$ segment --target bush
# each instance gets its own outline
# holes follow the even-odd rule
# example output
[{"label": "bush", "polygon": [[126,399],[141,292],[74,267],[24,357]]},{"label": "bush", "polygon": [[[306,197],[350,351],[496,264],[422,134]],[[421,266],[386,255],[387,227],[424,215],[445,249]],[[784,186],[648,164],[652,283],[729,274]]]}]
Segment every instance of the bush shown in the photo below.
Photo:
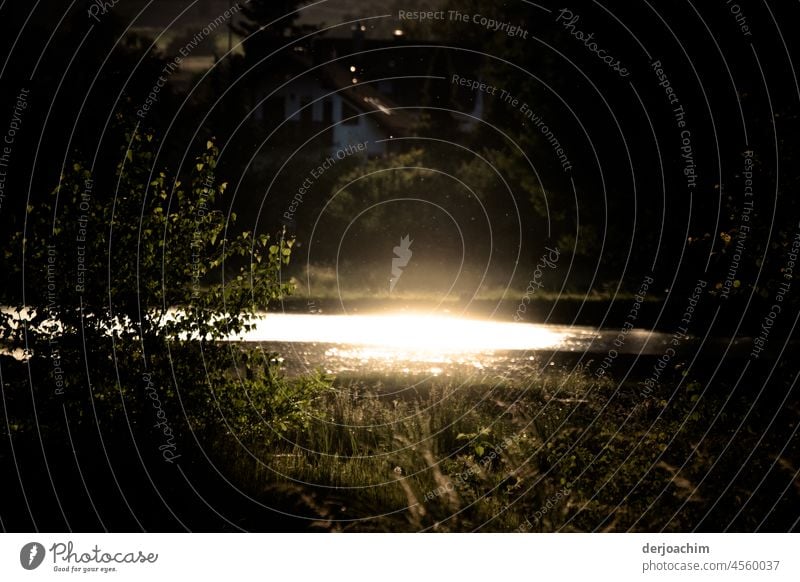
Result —
[{"label": "bush", "polygon": [[4,366],[8,410],[16,434],[40,432],[44,441],[61,442],[65,437],[65,420],[75,432],[100,430],[101,439],[116,436],[133,442],[147,456],[173,463],[186,454],[189,435],[200,444],[218,443],[220,436],[234,434],[243,442],[261,444],[283,432],[302,425],[309,397],[325,382],[315,379],[287,380],[281,376],[274,359],[255,347],[221,341],[251,329],[254,317],[292,289],[281,279],[281,270],[290,260],[293,240],[234,231],[236,216],[226,219],[221,202],[227,186],[215,174],[219,151],[210,140],[186,171],[157,170],[157,141],[153,135],[121,129],[124,145],[115,171],[95,171],[80,162],[69,163],[53,193],[28,207],[25,231],[14,233],[3,258],[3,273],[25,287],[2,286],[0,338],[8,351],[21,350],[27,362]]}]

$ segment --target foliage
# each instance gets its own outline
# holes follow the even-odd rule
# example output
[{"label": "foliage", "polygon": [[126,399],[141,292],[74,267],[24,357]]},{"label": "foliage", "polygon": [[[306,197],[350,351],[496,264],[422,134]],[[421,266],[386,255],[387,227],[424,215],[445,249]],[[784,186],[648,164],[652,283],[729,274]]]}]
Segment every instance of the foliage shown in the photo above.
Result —
[{"label": "foliage", "polygon": [[[227,184],[216,176],[218,149],[210,140],[185,170],[176,172],[157,167],[155,136],[126,129],[116,171],[106,176],[79,161],[68,164],[57,187],[47,198],[30,203],[25,231],[14,233],[3,257],[3,273],[25,287],[3,286],[0,304],[6,306],[0,324],[0,337],[8,350],[24,349],[32,377],[26,379],[19,362],[6,367],[6,376],[11,382],[11,412],[19,429],[39,430],[52,424],[45,438],[64,438],[60,404],[78,425],[95,423],[114,433],[132,432],[134,439],[162,439],[164,426],[153,426],[156,419],[169,418],[170,434],[185,437],[196,430],[208,444],[232,431],[248,440],[267,439],[303,422],[306,403],[323,381],[283,379],[275,361],[258,349],[224,342],[252,328],[254,317],[292,290],[280,274],[289,261],[294,240],[236,231],[234,214],[226,218],[222,203]],[[38,418],[13,407],[28,382],[34,394]]]},{"label": "foliage", "polygon": [[[321,259],[358,281],[373,284],[372,295],[382,293],[388,286],[370,280],[369,273],[359,273],[359,267],[384,263],[399,239],[408,234],[413,241],[414,259],[404,276],[405,280],[398,292],[436,290],[445,293],[457,278],[455,293],[484,292],[490,286],[507,287],[512,265],[519,261],[522,265],[517,275],[524,278],[532,256],[538,258],[540,250],[528,252],[520,249],[521,239],[531,234],[520,232],[520,213],[515,194],[492,167],[497,162],[495,152],[477,152],[487,157],[477,158],[447,145],[430,144],[424,148],[413,148],[366,161],[362,166],[343,172],[331,187],[329,201],[324,211],[325,232],[314,236],[325,242],[315,248],[315,259]],[[516,282],[524,288],[527,280]],[[459,266],[459,258],[464,258],[465,264]],[[320,256],[328,249],[327,256]]]}]

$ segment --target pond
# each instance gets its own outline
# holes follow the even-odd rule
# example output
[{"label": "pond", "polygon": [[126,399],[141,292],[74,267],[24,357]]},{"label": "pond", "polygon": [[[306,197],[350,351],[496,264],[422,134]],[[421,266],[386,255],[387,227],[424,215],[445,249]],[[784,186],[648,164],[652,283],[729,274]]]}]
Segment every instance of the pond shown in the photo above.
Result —
[{"label": "pond", "polygon": [[[317,313],[263,313],[255,319],[255,328],[246,334],[228,337],[228,341],[259,344],[270,357],[278,360],[288,375],[306,374],[318,370],[329,374],[459,376],[510,374],[554,365],[579,364],[592,368],[605,364],[624,367],[630,380],[668,350],[673,334],[640,328],[595,328],[589,326],[527,323],[433,312],[388,312],[384,310],[374,313],[327,314]],[[731,355],[747,350],[751,342],[749,338],[737,339],[713,338],[704,342],[690,337],[681,339],[680,348],[697,352],[701,346],[705,357],[726,352]],[[19,361],[25,359],[22,350],[9,351],[0,346],[0,355],[10,355]],[[171,309],[167,317],[176,317],[180,310]],[[25,312],[22,317],[32,317],[32,313]]]},{"label": "pond", "polygon": [[520,323],[424,314],[325,315],[315,314],[268,313],[260,317],[253,331],[230,340],[260,343],[266,351],[275,353],[289,373],[302,373],[317,369],[330,373],[393,373],[443,375],[468,372],[499,373],[518,368],[552,364],[584,355],[586,360],[600,361],[613,349],[618,356],[649,358],[663,353],[671,338],[669,334],[634,328],[624,333],[619,329],[596,329],[592,327]]}]

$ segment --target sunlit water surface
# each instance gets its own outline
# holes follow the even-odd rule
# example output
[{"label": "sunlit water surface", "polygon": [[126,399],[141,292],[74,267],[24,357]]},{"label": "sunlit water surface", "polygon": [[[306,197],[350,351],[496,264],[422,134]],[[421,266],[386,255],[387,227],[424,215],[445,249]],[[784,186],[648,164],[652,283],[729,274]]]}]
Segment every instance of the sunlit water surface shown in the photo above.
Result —
[{"label": "sunlit water surface", "polygon": [[560,354],[588,352],[595,361],[600,360],[613,348],[619,354],[653,355],[662,352],[669,338],[665,334],[639,329],[629,330],[622,346],[613,346],[620,330],[599,330],[587,327],[506,322],[420,314],[373,315],[341,315],[285,314],[264,314],[253,331],[230,340],[262,343],[266,350],[276,352],[289,371],[302,372],[317,369],[330,373],[361,373],[374,372],[443,375],[469,371],[495,373],[549,363]]},{"label": "sunlit water surface", "polygon": [[[641,329],[633,329],[622,335],[619,329],[600,330],[588,327],[508,322],[413,313],[339,315],[267,313],[257,317],[254,329],[246,334],[228,337],[228,341],[257,343],[282,363],[289,374],[320,370],[330,373],[366,373],[448,375],[467,373],[495,374],[539,367],[564,359],[566,354],[587,354],[586,360],[598,363],[610,354],[649,356],[662,354],[670,338],[667,334]],[[25,354],[5,351],[0,345],[0,352],[23,360]],[[177,313],[173,309],[167,317],[175,317]]]}]

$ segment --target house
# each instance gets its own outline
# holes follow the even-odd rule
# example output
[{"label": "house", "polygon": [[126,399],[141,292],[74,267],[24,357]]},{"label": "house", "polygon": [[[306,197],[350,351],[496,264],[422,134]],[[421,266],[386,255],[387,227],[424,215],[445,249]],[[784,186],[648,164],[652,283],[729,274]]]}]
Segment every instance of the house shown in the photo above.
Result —
[{"label": "house", "polygon": [[[269,119],[269,110],[277,106],[281,109],[286,131],[297,137],[312,138],[317,132],[330,151],[334,152],[349,145],[366,142],[368,156],[380,156],[387,152],[387,141],[393,138],[412,135],[419,120],[419,114],[415,109],[401,107],[381,91],[381,84],[359,79],[360,69],[356,62],[343,59],[315,67],[313,59],[302,50],[293,51],[291,58],[295,61],[294,73],[288,76],[291,81],[276,90],[269,101],[264,100],[265,94],[256,102],[254,118],[257,122]],[[260,93],[268,93],[265,88]]]}]

